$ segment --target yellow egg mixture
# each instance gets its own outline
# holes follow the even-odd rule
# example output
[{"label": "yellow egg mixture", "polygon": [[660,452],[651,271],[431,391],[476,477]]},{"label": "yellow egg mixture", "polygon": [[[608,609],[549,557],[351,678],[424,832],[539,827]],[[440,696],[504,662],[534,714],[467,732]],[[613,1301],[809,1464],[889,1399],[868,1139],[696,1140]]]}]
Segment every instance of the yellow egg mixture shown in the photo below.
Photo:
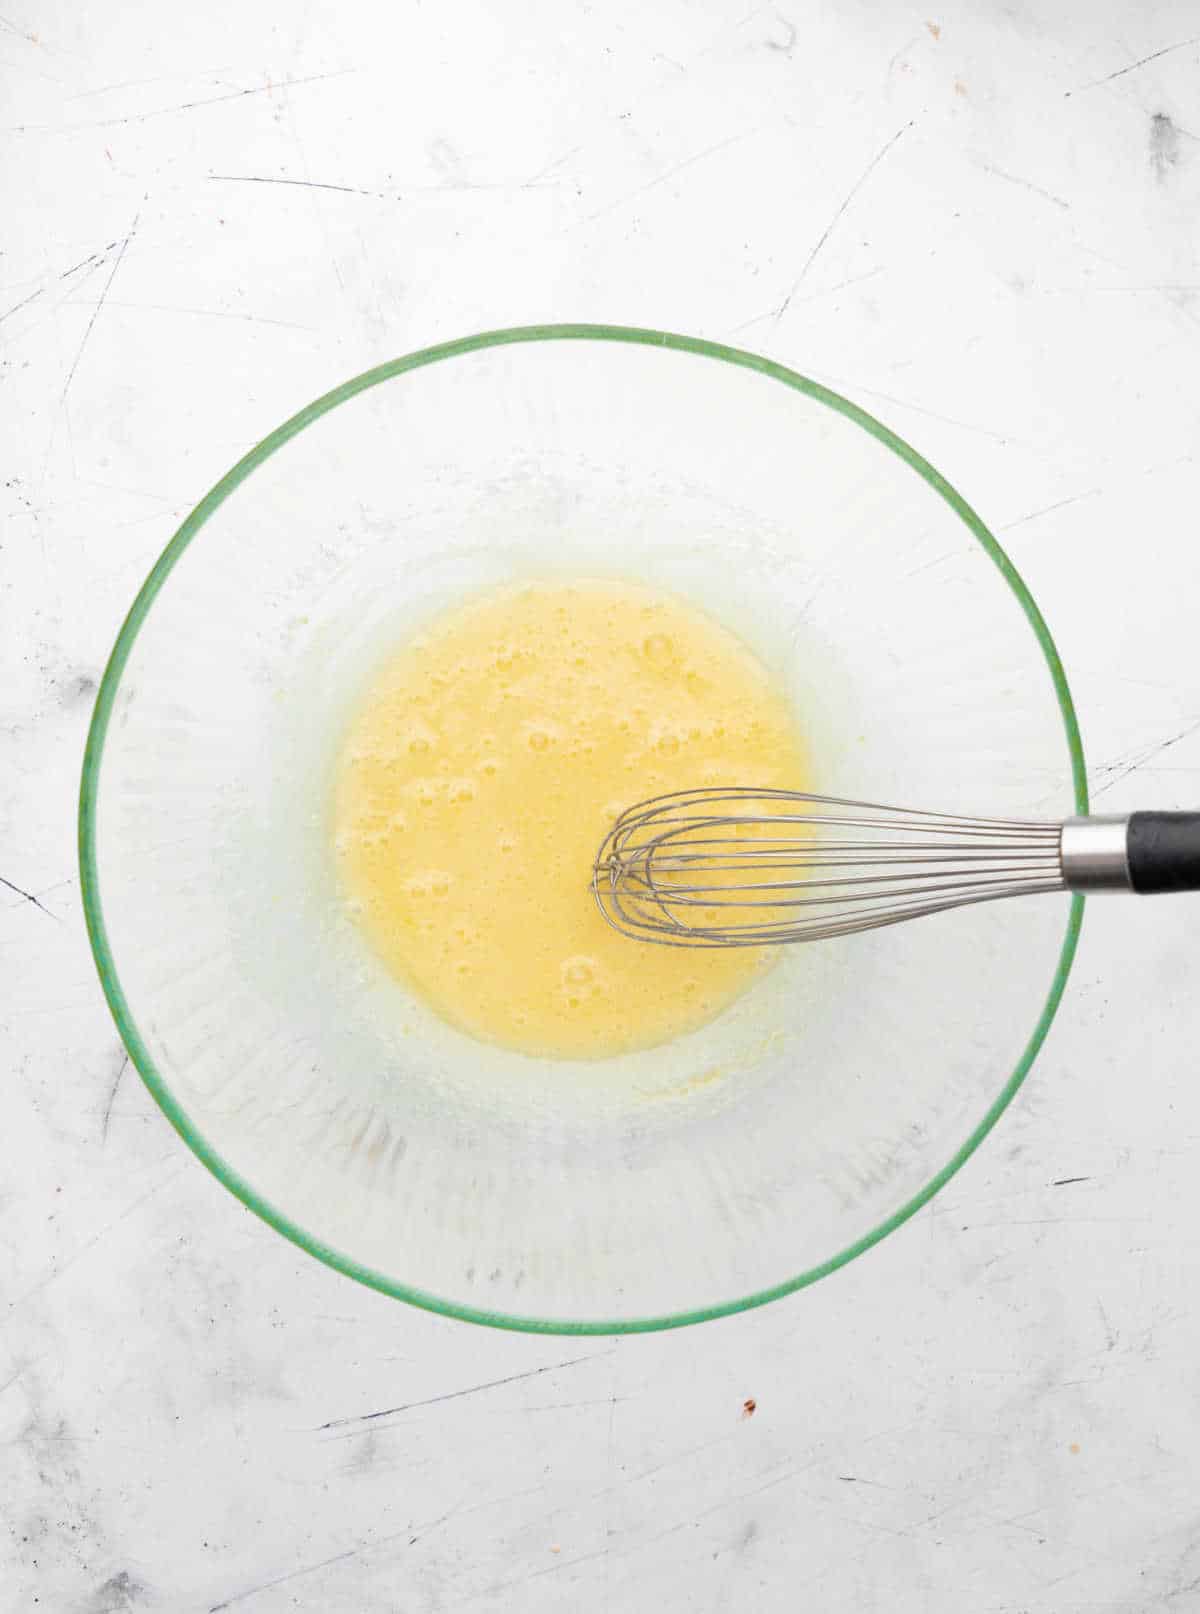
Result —
[{"label": "yellow egg mixture", "polygon": [[335,846],[343,888],[369,939],[392,970],[448,1021],[481,1039],[534,1055],[595,1059],[651,1046],[701,1026],[728,1005],[763,969],[764,949],[692,950],[645,944],[613,932],[597,909],[589,886],[593,861],[605,831],[623,808],[662,791],[716,784],[804,786],[804,756],[790,707],[744,643],[694,607],[637,585],[583,581],[525,586],[477,598],[437,620],[381,668],[353,719],[338,762],[334,808]]}]

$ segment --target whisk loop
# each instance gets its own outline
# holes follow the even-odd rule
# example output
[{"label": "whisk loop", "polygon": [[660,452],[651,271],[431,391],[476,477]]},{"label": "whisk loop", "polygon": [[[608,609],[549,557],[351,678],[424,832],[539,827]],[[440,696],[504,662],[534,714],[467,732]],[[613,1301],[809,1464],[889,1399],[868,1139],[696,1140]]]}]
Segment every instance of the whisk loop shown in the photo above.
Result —
[{"label": "whisk loop", "polygon": [[646,941],[693,947],[762,946],[817,940],[885,926],[945,910],[1014,896],[1068,890],[1175,890],[1200,887],[1200,814],[1139,813],[1127,818],[1091,818],[1052,823],[952,815],[772,789],[726,788],[679,791],[642,802],[623,812],[605,837],[593,866],[593,892],[604,916],[617,930]]}]

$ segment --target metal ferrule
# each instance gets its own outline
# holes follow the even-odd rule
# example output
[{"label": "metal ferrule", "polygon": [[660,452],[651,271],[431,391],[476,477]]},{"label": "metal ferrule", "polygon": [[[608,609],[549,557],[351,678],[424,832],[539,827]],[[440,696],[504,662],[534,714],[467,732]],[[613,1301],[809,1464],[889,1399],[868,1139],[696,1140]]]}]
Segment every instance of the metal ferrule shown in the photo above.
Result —
[{"label": "metal ferrule", "polygon": [[1061,833],[1060,858],[1064,883],[1069,890],[1082,892],[1127,891],[1132,890],[1127,849],[1128,815],[1111,815],[1074,818],[1064,822]]}]

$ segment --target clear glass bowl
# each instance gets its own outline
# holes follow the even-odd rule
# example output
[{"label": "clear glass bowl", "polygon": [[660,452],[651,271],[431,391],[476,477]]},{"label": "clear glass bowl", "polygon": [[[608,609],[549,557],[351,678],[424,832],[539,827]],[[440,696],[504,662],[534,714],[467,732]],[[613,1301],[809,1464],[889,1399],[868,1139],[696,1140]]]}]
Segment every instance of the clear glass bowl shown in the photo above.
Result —
[{"label": "clear glass bowl", "polygon": [[690,338],[612,327],[556,326],[487,333],[411,355],[357,377],[294,416],[238,463],[185,520],[135,600],[103,678],[84,762],[79,844],[88,928],[104,988],[127,1048],[156,1100],[195,1153],[249,1207],[310,1253],[379,1290],[456,1317],[545,1332],[609,1332],[675,1326],[762,1303],[835,1270],[912,1215],[980,1144],[1027,1074],[1060,1000],[1077,938],[1082,904],[1056,897],[976,907],[868,936],[786,950],[765,978],[712,1026],[660,1049],[589,1064],[532,1059],[480,1044],[440,1022],[383,972],[343,910],[332,874],[327,821],[331,760],[356,693],[388,647],[469,592],[529,577],[632,577],[694,600],[752,644],[794,696],[821,792],[964,812],[1060,814],[1087,810],[1081,747],[1063,670],[1039,611],[999,545],[959,495],[910,447],[849,401],[761,357]]}]

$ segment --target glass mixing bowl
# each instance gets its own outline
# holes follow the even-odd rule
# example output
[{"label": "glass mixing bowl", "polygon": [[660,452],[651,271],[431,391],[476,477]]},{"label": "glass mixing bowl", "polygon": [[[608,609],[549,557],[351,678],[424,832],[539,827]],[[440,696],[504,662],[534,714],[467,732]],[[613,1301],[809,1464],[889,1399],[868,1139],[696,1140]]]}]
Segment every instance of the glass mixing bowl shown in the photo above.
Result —
[{"label": "glass mixing bowl", "polygon": [[714,1024],[657,1050],[574,1064],[526,1057],[477,1042],[441,1022],[382,970],[345,910],[332,875],[328,813],[332,760],[357,693],[389,647],[471,592],[527,578],[631,577],[694,601],[750,643],[792,695],[821,793],[969,813],[1055,815],[1087,810],[1080,742],[1062,666],[1034,601],[980,518],[917,453],[854,404],[760,356],[681,336],[612,327],[554,326],[486,333],[410,355],[358,376],[295,415],[237,464],[184,521],[136,598],[104,674],[86,751],[79,819],[85,917],[103,985],[127,1048],[156,1100],[194,1152],[242,1202],[310,1253],[379,1290],[453,1316],[543,1332],[602,1333],[673,1326],[757,1305],[832,1272],[911,1216],[973,1152],[1020,1086],[1055,1015],[1076,943],[1082,903],[1061,897],[979,906],[878,933],[782,951],[776,966]]}]

